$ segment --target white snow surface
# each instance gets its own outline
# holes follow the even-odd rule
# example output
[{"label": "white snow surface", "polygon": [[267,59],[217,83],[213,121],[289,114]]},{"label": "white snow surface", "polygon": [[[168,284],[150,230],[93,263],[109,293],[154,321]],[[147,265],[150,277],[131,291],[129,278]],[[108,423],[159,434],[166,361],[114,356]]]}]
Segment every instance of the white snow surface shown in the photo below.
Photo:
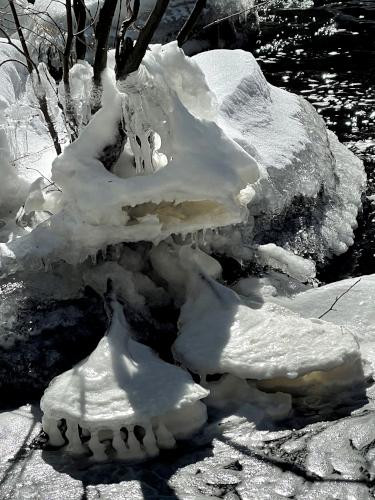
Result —
[{"label": "white snow surface", "polygon": [[187,372],[158,358],[150,348],[131,339],[128,332],[129,328],[124,317],[121,304],[113,302],[114,316],[110,328],[91,355],[72,369],[55,378],[47,389],[41,401],[41,408],[47,418],[75,420],[79,422],[81,426],[90,430],[99,430],[103,428],[116,428],[122,425],[138,423],[145,419],[162,416],[172,410],[178,410],[207,396],[208,391],[194,383]]},{"label": "white snow surface", "polygon": [[260,245],[256,248],[258,261],[264,265],[270,266],[278,269],[284,272],[293,278],[303,282],[308,281],[316,276],[315,264],[311,260],[305,259],[271,243],[264,245]]},{"label": "white snow surface", "polygon": [[[25,65],[25,60],[16,48],[9,45],[4,38],[0,38],[0,60],[15,60],[3,64],[0,68],[0,127],[6,134],[9,147],[10,160],[19,177],[27,182],[31,182],[39,176],[41,171],[43,175],[49,176],[51,171],[51,162],[55,155],[54,148],[32,90],[27,70],[24,66],[14,61],[19,61]],[[52,89],[47,89],[48,97],[52,97]],[[44,77],[44,72],[41,67],[41,76]]]},{"label": "white snow surface", "polygon": [[357,362],[360,356],[357,342],[350,332],[330,323],[315,319],[306,319],[284,307],[269,303],[259,304],[255,307],[249,307],[243,304],[236,293],[201,273],[192,279],[187,301],[181,310],[179,321],[179,334],[173,346],[176,358],[185,366],[194,372],[214,374],[219,373],[230,373],[244,379],[272,379],[277,377],[296,378],[315,371],[329,371],[341,366],[349,366]]},{"label": "white snow surface", "polygon": [[[19,259],[30,254],[35,257],[53,260],[63,259],[73,263],[81,261],[104,246],[121,242],[144,240],[158,242],[173,233],[188,233],[203,229],[229,225],[246,220],[247,206],[254,192],[252,187],[259,177],[257,163],[212,120],[215,113],[215,101],[198,66],[186,57],[176,43],[155,47],[148,52],[138,73],[128,78],[123,89],[127,94],[118,92],[114,86],[114,73],[109,69],[104,80],[105,88],[103,106],[73,144],[69,145],[53,164],[53,179],[62,191],[54,215],[24,239],[10,244],[9,249]],[[154,133],[154,148],[144,155],[146,166],[136,157],[136,169],[126,178],[121,178],[106,170],[98,158],[105,145],[113,143],[122,111],[126,114],[133,151],[137,148],[135,137],[144,138],[143,145],[148,142],[146,124]],[[180,69],[177,73],[170,71],[172,67]],[[140,108],[145,116],[138,116]]]},{"label": "white snow surface", "polygon": [[324,314],[324,320],[331,322],[351,330],[358,340],[361,347],[362,357],[368,360],[375,370],[375,347],[373,342],[375,333],[375,311],[373,306],[375,298],[375,275],[369,275],[356,278],[351,278],[288,296],[281,294],[267,298],[292,310],[304,317],[318,317]]}]

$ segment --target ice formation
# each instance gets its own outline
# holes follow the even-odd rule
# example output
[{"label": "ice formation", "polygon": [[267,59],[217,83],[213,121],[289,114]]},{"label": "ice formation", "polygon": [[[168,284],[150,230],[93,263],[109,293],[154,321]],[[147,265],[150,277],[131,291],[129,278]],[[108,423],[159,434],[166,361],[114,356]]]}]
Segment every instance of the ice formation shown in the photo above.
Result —
[{"label": "ice formation", "polygon": [[[200,375],[203,387],[196,385],[184,369],[162,362],[149,348],[131,339],[121,304],[114,301],[111,327],[92,354],[80,364],[53,380],[42,399],[43,425],[52,445],[65,445],[72,453],[91,452],[96,460],[112,457],[137,461],[157,454],[159,448],[174,446],[175,439],[189,436],[206,422],[206,410],[200,399],[216,406],[240,403],[270,418],[285,418],[291,409],[291,393],[315,385],[341,385],[361,376],[360,352],[355,337],[346,329],[318,319],[307,319],[278,304],[258,300],[246,306],[235,292],[218,283],[222,269],[218,262],[207,254],[211,251],[234,255],[276,268],[305,283],[316,275],[314,263],[299,256],[309,244],[318,258],[333,252],[342,253],[351,243],[364,180],[362,164],[326,130],[319,116],[305,100],[268,85],[252,55],[241,51],[213,51],[189,59],[174,43],[152,46],[139,69],[125,80],[116,82],[111,59],[103,77],[103,105],[76,139],[53,163],[51,190],[44,174],[31,182],[24,206],[25,216],[34,216],[21,237],[14,236],[0,246],[2,271],[9,261],[47,266],[61,260],[74,265],[81,263],[82,281],[102,295],[108,278],[112,279],[121,297],[132,309],[143,314],[148,307],[164,305],[172,298],[181,311],[178,336],[172,349],[180,365]],[[72,90],[85,121],[91,71],[88,64],[78,63],[71,72]],[[116,164],[108,171],[101,160],[103,151],[114,146],[120,122],[124,123],[127,143]],[[114,245],[120,255],[91,267],[87,258]],[[189,234],[199,233],[207,238],[204,250],[184,245]],[[286,230],[290,218],[300,218],[298,200],[302,203],[304,224],[302,232],[294,223]],[[127,247],[120,249],[123,243],[135,243],[146,248],[141,264],[136,252]]]},{"label": "ice formation", "polygon": [[[53,165],[53,180],[61,191],[54,193],[48,210],[52,215],[23,238],[12,241],[0,251],[4,263],[9,256],[18,260],[80,262],[105,246],[122,242],[146,240],[156,243],[173,234],[185,234],[226,227],[214,247],[215,251],[240,253],[242,258],[250,259],[247,248],[272,241],[303,254],[307,241],[319,257],[328,253],[344,251],[351,242],[364,179],[362,163],[331,134],[327,134],[321,119],[309,104],[301,98],[270,86],[266,81],[252,55],[242,51],[219,50],[189,58],[173,43],[162,46],[157,45],[148,51],[140,68],[116,88],[111,63],[104,77],[103,106],[73,144],[69,145]],[[123,117],[129,141],[112,172],[105,169],[99,158],[103,150],[114,143],[119,122]],[[307,219],[302,231],[293,224],[286,230],[288,212],[299,197],[312,203],[301,203],[307,217],[312,217],[313,225]],[[314,269],[306,270],[311,278]],[[231,79],[222,77],[231,73]],[[277,217],[284,217],[284,224]]]},{"label": "ice formation", "polygon": [[[62,191],[56,212],[51,218],[26,237],[30,241],[15,241],[8,246],[19,260],[31,252],[36,257],[56,260],[61,258],[72,263],[81,261],[104,246],[121,242],[145,240],[157,242],[173,233],[188,233],[203,229],[229,225],[246,220],[247,206],[254,193],[253,186],[259,177],[257,163],[212,120],[215,112],[214,100],[197,65],[186,57],[174,42],[164,47],[158,45],[146,55],[144,62],[136,75],[131,75],[119,89],[127,93],[120,93],[114,88],[113,76],[108,69],[103,106],[73,144],[69,145],[53,165],[53,179]],[[134,156],[135,168],[130,164],[125,169],[127,178],[121,178],[106,170],[98,158],[105,146],[113,142],[122,112],[125,116],[126,129]],[[129,162],[129,155],[125,154],[121,161]],[[44,245],[36,244],[43,239]],[[191,79],[196,83],[192,88]]]},{"label": "ice formation", "polygon": [[345,374],[360,373],[360,355],[357,341],[348,330],[318,319],[306,319],[288,309],[272,303],[257,304],[252,307],[244,305],[236,293],[220,284],[201,271],[190,278],[186,302],[182,307],[179,322],[179,334],[173,346],[174,354],[179,361],[190,370],[203,376],[228,373],[243,380],[263,381],[258,387],[269,389],[277,388],[288,392],[295,380],[299,388],[313,384],[314,378],[318,378],[320,383],[338,383],[347,381]]},{"label": "ice formation", "polygon": [[[133,340],[129,335],[129,328],[124,315],[122,305],[114,300],[111,304],[113,315],[110,328],[91,355],[70,370],[55,378],[45,392],[41,402],[41,408],[43,412],[43,428],[48,435],[50,444],[56,446],[63,446],[67,440],[67,451],[78,454],[92,452],[94,460],[105,460],[108,456],[128,460],[140,460],[157,455],[160,449],[174,447],[176,439],[186,438],[198,430],[206,422],[206,407],[200,400],[209,394],[206,390],[193,382],[188,373],[159,359],[148,347]],[[66,424],[65,438],[61,431]]]}]

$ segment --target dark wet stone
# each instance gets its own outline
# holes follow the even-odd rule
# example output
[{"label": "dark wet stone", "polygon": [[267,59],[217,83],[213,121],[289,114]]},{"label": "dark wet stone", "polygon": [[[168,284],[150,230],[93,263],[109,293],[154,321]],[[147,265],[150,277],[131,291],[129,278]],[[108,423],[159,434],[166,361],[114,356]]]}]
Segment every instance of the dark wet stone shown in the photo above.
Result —
[{"label": "dark wet stone", "polygon": [[0,324],[0,408],[9,407],[38,399],[52,378],[68,369],[92,352],[105,331],[107,322],[101,299],[87,290],[80,298],[65,300],[41,300],[23,295],[25,290],[21,284],[2,294],[2,320]]}]

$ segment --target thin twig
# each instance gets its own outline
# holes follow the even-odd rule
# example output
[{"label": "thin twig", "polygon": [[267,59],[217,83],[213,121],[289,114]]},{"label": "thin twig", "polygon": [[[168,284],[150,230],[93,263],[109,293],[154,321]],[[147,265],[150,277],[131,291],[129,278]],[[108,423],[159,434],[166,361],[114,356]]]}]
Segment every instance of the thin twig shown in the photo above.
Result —
[{"label": "thin twig", "polygon": [[356,286],[361,280],[361,278],[359,278],[356,282],[351,285],[348,289],[338,296],[336,298],[332,304],[323,314],[319,316],[319,319],[321,319],[327,314],[331,311],[333,311],[334,306],[338,303],[339,300]]}]

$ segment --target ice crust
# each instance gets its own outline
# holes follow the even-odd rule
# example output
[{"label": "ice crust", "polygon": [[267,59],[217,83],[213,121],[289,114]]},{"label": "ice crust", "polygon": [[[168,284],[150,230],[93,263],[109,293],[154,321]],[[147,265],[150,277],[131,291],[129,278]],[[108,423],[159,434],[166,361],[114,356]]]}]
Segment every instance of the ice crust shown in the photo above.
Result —
[{"label": "ice crust", "polygon": [[275,304],[265,303],[256,307],[249,307],[243,304],[236,293],[202,274],[197,276],[193,291],[189,293],[187,303],[182,307],[179,322],[179,335],[173,347],[177,359],[191,370],[198,373],[230,373],[240,378],[262,380],[280,377],[294,379],[315,371],[329,371],[341,366],[352,365],[360,359],[358,345],[351,333],[325,321],[314,319],[305,319],[285,308]]},{"label": "ice crust", "polygon": [[[67,427],[68,450],[77,453],[88,451],[81,441],[78,429],[78,424],[90,438],[88,446],[96,459],[106,459],[104,440],[113,438],[112,445],[116,452],[118,458],[131,459],[139,459],[158,454],[158,448],[173,447],[175,443],[174,434],[178,437],[187,437],[200,428],[206,420],[205,406],[198,401],[208,395],[208,391],[193,382],[190,376],[182,369],[164,362],[153,353],[150,348],[131,339],[121,304],[113,301],[113,317],[109,330],[89,357],[65,373],[55,378],[45,392],[41,402],[41,408],[44,414],[43,426],[49,437],[52,445],[63,445],[64,441],[58,426],[62,419],[65,419]],[[134,437],[134,425],[142,426],[146,433],[142,443]],[[129,435],[124,434],[123,428],[127,429]]]}]

